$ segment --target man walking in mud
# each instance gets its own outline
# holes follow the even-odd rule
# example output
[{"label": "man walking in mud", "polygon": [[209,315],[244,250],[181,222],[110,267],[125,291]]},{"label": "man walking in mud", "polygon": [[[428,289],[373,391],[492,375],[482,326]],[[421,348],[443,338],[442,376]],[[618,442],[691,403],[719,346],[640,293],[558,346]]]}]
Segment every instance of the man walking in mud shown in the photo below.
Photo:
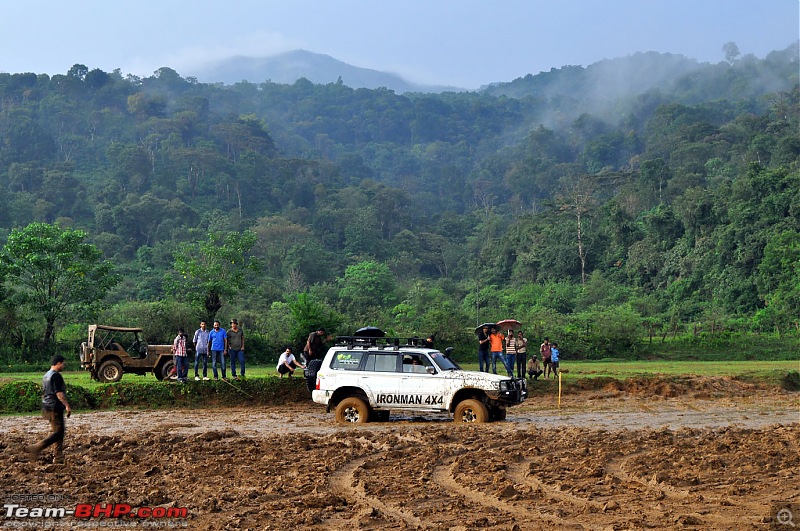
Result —
[{"label": "man walking in mud", "polygon": [[50,421],[51,433],[42,441],[34,445],[27,447],[27,451],[32,458],[36,459],[44,449],[53,444],[55,449],[53,463],[63,464],[64,460],[63,453],[63,443],[65,432],[65,413],[67,418],[71,415],[71,408],[67,399],[65,383],[61,373],[65,367],[65,358],[59,354],[52,357],[50,370],[45,373],[42,383],[43,387],[43,394],[42,403],[43,417]]}]

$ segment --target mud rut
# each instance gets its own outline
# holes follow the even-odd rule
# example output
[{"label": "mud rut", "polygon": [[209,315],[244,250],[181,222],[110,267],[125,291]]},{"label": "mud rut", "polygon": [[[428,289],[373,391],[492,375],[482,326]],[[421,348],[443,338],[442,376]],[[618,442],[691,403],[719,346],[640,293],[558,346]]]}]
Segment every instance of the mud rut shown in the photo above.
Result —
[{"label": "mud rut", "polygon": [[[136,506],[188,507],[190,529],[434,529],[438,530],[637,529],[768,529],[772,503],[800,502],[800,403],[795,393],[751,390],[741,396],[722,395],[702,399],[596,394],[570,397],[556,414],[552,398],[539,399],[509,413],[509,421],[484,425],[454,425],[445,417],[419,419],[394,415],[388,423],[341,427],[315,405],[301,404],[273,408],[176,411],[107,412],[78,414],[68,421],[68,460],[62,470],[44,460],[31,463],[18,449],[44,435],[47,425],[38,417],[0,417],[4,463],[0,472],[0,492],[7,493],[68,494],[75,503],[126,503]],[[634,429],[624,427],[626,417]]]}]

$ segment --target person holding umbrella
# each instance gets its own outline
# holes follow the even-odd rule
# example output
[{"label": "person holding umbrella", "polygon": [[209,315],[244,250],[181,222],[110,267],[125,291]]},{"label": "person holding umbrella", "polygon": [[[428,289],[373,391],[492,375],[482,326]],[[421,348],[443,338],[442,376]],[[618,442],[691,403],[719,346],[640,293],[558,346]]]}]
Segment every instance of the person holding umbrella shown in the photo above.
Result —
[{"label": "person holding umbrella", "polygon": [[498,359],[500,359],[510,376],[514,375],[508,367],[508,363],[505,355],[503,351],[505,336],[496,328],[491,331],[489,337],[492,365],[492,373],[497,374],[496,364]]},{"label": "person holding umbrella", "polygon": [[[508,335],[505,346],[506,346],[505,354],[502,358],[505,367],[509,376],[513,378],[515,365],[519,365],[517,360],[518,358],[518,352],[517,347],[522,345],[523,349],[521,353],[525,354],[524,343],[519,346],[513,331],[518,330],[522,327],[520,321],[513,319],[505,319],[496,323],[496,327],[500,330],[507,330]],[[521,369],[524,370],[524,361]]]},{"label": "person holding umbrella", "polygon": [[482,372],[489,372],[490,362],[490,349],[489,334],[494,324],[485,323],[479,326],[476,330],[478,337],[478,342],[479,344],[478,349],[479,371]]}]

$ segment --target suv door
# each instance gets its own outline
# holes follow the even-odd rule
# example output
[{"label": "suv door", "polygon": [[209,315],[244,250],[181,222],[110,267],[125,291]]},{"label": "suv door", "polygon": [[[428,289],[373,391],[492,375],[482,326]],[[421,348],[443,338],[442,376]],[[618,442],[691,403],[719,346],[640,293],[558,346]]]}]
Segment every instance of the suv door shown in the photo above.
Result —
[{"label": "suv door", "polygon": [[402,352],[402,376],[400,384],[401,393],[413,398],[413,402],[397,409],[421,409],[444,410],[448,401],[445,395],[448,391],[448,379],[431,360],[427,353],[411,352]]},{"label": "suv door", "polygon": [[398,351],[369,351],[361,367],[360,374],[360,386],[368,396],[371,406],[388,409],[387,402],[393,402],[393,397],[400,391],[401,379],[402,375],[399,370],[400,357]]}]

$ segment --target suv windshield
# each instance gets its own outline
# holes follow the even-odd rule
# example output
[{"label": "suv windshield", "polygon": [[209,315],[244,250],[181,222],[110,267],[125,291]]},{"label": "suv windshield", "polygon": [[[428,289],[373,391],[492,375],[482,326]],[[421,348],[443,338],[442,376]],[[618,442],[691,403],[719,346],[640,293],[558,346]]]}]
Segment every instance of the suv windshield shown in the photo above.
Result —
[{"label": "suv windshield", "polygon": [[434,362],[440,369],[444,371],[453,370],[459,370],[460,368],[452,361],[443,355],[441,352],[436,351],[429,353],[431,358]]}]

